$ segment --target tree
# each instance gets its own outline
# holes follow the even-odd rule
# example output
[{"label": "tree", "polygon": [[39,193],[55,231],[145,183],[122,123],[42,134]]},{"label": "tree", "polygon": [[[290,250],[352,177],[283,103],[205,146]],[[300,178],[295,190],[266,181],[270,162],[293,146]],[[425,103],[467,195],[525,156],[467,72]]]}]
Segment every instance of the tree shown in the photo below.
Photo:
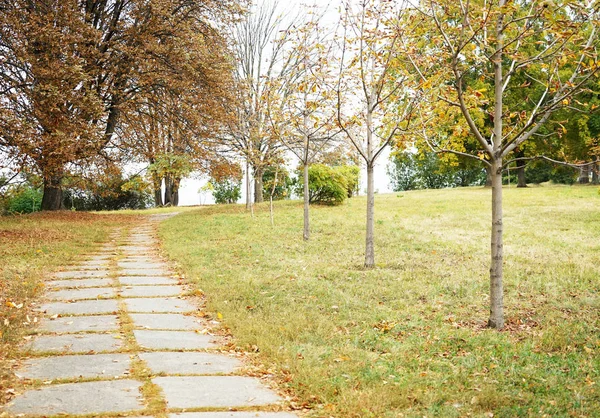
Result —
[{"label": "tree", "polygon": [[[413,60],[436,101],[441,101],[458,109],[478,143],[478,150],[473,153],[463,151],[432,141],[437,150],[477,158],[491,169],[492,183],[492,219],[490,285],[490,314],[488,325],[499,330],[504,327],[503,288],[503,236],[502,175],[503,167],[511,162],[505,158],[536,136],[557,110],[569,105],[571,99],[598,70],[597,43],[597,12],[593,5],[576,1],[537,1],[509,2],[505,0],[449,3],[431,0],[413,7],[421,13],[414,18],[416,36],[428,31],[426,49],[412,55]],[[474,68],[482,81],[489,81],[492,88],[473,89],[464,79]],[[509,104],[505,99],[513,88],[529,92],[521,102]],[[432,61],[436,64],[426,71],[416,63],[425,60]],[[488,123],[476,123],[479,118],[486,118]]]},{"label": "tree", "polygon": [[[252,8],[245,18],[233,26],[233,50],[238,63],[236,74],[235,88],[237,92],[236,100],[232,102],[230,112],[236,117],[228,124],[228,135],[224,136],[225,149],[234,151],[246,160],[246,206],[250,209],[251,203],[250,169],[252,169],[254,180],[254,198],[256,202],[263,202],[263,191],[262,179],[265,168],[273,161],[278,159],[281,146],[268,129],[267,110],[267,91],[271,79],[287,71],[287,67],[281,62],[283,50],[282,39],[279,35],[283,17],[277,15],[278,1],[266,1],[260,5]],[[283,28],[283,34],[290,27]]]},{"label": "tree", "polygon": [[0,91],[3,99],[0,103],[0,141],[26,165],[37,171],[44,180],[43,209],[54,210],[60,208],[63,178],[73,165],[93,164],[96,158],[113,159],[110,149],[117,145],[115,135],[118,125],[134,107],[129,104],[163,86],[185,87],[187,81],[207,80],[201,76],[213,71],[207,57],[225,57],[225,52],[216,52],[223,44],[221,34],[224,25],[239,9],[236,0],[192,2],[185,0],[126,1],[122,0],[107,1],[101,0],[52,2],[47,0],[1,0],[0,5],[0,54],[7,59],[0,60]]},{"label": "tree", "polygon": [[331,64],[333,44],[327,38],[328,34],[320,24],[316,9],[311,9],[308,14],[311,19],[285,33],[285,42],[288,46],[284,55],[285,67],[289,69],[272,82],[268,92],[268,115],[274,134],[283,145],[298,158],[303,167],[304,201],[303,224],[303,239],[308,240],[310,236],[309,205],[309,167],[334,141],[339,129],[335,127],[334,94],[329,87],[332,82]]},{"label": "tree", "polygon": [[342,17],[341,54],[338,80],[335,87],[337,96],[337,124],[358,152],[367,169],[367,203],[365,267],[373,267],[375,263],[374,241],[374,166],[382,151],[398,137],[400,133],[407,130],[416,111],[416,106],[420,99],[419,86],[403,50],[403,40],[406,35],[405,30],[400,22],[406,11],[405,5],[382,0],[364,0],[356,7],[349,2],[344,3],[344,13]]}]

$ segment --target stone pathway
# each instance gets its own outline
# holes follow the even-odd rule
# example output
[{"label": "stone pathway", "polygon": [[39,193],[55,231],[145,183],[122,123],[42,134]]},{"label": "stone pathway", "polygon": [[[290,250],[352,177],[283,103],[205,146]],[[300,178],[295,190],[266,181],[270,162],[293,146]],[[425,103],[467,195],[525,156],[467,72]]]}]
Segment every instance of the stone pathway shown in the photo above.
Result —
[{"label": "stone pathway", "polygon": [[215,352],[220,341],[207,333],[209,324],[194,315],[197,309],[192,298],[183,297],[186,291],[158,257],[153,226],[163,217],[155,216],[151,222],[133,231],[121,246],[109,244],[80,264],[55,275],[57,279],[48,282],[47,302],[39,307],[42,318],[37,334],[27,347],[31,355],[23,364],[17,375],[31,388],[20,394],[0,411],[0,416],[44,416],[64,414],[108,417],[123,416],[148,417],[152,416],[192,418],[298,418],[292,413],[267,411],[281,409],[282,399],[259,379],[241,375],[241,364],[238,358]]}]

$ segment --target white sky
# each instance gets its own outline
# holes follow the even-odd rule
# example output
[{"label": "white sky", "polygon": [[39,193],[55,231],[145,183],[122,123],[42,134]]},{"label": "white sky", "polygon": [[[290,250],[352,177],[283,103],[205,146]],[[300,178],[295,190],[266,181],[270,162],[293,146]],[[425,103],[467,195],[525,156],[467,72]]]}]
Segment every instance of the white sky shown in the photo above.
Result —
[{"label": "white sky", "polygon": [[[180,205],[184,206],[215,203],[210,192],[199,193],[201,188],[207,181],[194,178],[189,178],[183,180],[180,186]],[[324,22],[332,25],[336,23],[338,14],[337,8],[342,0],[280,0],[280,10],[291,17],[295,16],[301,5],[314,4],[324,7],[328,6],[326,14],[324,16]],[[386,172],[386,167],[388,163],[390,151],[388,147],[380,156],[375,167],[375,187],[377,192],[382,193],[387,193],[392,191],[389,185],[389,179]],[[365,195],[366,189],[366,169],[362,166],[361,173],[361,182],[360,193]],[[297,166],[297,161],[290,158],[290,171]],[[245,187],[243,184],[241,202],[245,202]]]}]

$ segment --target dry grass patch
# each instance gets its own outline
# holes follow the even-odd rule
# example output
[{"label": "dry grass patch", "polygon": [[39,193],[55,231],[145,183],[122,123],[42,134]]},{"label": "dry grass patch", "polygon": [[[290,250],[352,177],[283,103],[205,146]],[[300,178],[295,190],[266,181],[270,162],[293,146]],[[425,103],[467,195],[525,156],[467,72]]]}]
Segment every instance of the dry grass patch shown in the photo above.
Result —
[{"label": "dry grass patch", "polygon": [[114,215],[101,217],[93,214],[70,212],[59,212],[55,213],[40,213],[29,215],[0,217],[0,295],[0,389],[0,404],[6,402],[12,395],[11,389],[15,381],[12,369],[17,366],[18,349],[26,333],[36,326],[36,317],[32,314],[31,309],[36,300],[44,291],[44,282],[51,274],[62,266],[72,264],[95,249],[101,243],[107,240],[110,232],[118,227],[131,224],[133,218]]}]

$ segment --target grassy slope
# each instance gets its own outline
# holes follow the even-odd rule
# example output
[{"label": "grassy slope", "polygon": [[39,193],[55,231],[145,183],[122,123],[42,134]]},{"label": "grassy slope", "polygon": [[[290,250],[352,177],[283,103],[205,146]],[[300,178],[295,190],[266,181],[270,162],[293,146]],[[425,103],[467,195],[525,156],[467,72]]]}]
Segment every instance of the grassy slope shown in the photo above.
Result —
[{"label": "grassy slope", "polygon": [[162,224],[161,232],[168,255],[179,261],[185,274],[207,293],[210,308],[221,313],[241,349],[260,349],[257,361],[275,373],[284,388],[294,395],[298,405],[312,408],[309,416],[364,417],[483,415],[493,411],[496,416],[600,416],[600,198],[595,187],[549,187],[505,190],[506,311],[508,330],[500,333],[483,329],[487,318],[490,212],[490,190],[468,189],[411,192],[376,196],[376,270],[363,270],[365,200],[359,197],[340,207],[312,207],[312,241],[305,243],[301,240],[302,214],[300,202],[283,202],[276,205],[276,228],[270,227],[266,206],[260,207],[254,220],[239,206],[206,208],[170,219]]},{"label": "grassy slope", "polygon": [[[123,218],[114,215],[102,217],[91,214],[67,212],[39,213],[31,215],[0,217],[0,388],[9,389],[14,383],[14,377],[10,370],[18,356],[18,345],[27,329],[35,326],[34,320],[35,316],[30,312],[31,305],[43,291],[43,282],[53,271],[74,261],[82,254],[92,251],[98,243],[106,240],[110,231],[117,226],[132,222],[131,217]],[[8,393],[4,389],[0,393],[0,405],[6,400]]]}]

